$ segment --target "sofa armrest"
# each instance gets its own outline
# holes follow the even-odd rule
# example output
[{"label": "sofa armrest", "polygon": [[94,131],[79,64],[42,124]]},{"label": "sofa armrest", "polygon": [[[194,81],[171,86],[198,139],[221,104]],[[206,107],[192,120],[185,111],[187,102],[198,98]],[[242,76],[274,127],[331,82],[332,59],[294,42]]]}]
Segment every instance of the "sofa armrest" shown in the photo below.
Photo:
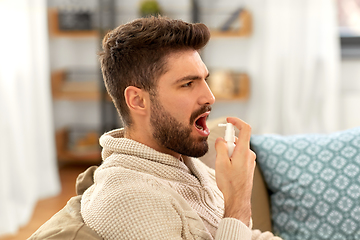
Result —
[{"label": "sofa armrest", "polygon": [[71,198],[63,209],[62,209],[40,227],[36,232],[32,234],[28,240],[56,239],[81,240],[101,240],[102,238],[95,232],[86,225],[83,220],[80,212],[81,204],[80,206],[81,199],[81,195]]},{"label": "sofa armrest", "polygon": [[272,231],[271,219],[270,200],[266,184],[264,180],[259,166],[256,166],[254,175],[254,179],[252,197],[251,201],[252,203],[252,213],[253,225],[253,229],[258,229],[263,232],[268,231]]}]

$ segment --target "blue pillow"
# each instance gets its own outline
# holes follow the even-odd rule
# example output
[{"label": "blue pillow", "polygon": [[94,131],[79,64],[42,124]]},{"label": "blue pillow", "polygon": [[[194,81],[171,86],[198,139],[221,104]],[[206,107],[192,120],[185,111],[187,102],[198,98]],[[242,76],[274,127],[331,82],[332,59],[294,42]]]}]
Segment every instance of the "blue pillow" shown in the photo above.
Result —
[{"label": "blue pillow", "polygon": [[287,240],[299,239],[303,240],[308,239],[314,240],[319,239],[344,239],[348,240],[355,239],[360,239],[360,127],[326,135],[320,134],[312,134],[287,136],[273,135],[254,135],[251,139],[251,148],[257,153],[257,162],[261,169],[270,192],[273,229],[274,233]]}]

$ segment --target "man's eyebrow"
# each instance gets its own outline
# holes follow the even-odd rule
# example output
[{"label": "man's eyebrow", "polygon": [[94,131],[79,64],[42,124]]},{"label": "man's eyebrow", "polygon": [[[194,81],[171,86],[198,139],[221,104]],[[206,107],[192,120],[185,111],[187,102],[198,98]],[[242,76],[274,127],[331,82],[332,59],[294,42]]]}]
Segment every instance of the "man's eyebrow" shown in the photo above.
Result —
[{"label": "man's eyebrow", "polygon": [[[175,83],[179,83],[184,81],[193,80],[198,80],[202,79],[202,77],[198,75],[188,75],[186,76],[185,76],[175,81]],[[209,76],[209,72],[205,78],[205,81]]]}]

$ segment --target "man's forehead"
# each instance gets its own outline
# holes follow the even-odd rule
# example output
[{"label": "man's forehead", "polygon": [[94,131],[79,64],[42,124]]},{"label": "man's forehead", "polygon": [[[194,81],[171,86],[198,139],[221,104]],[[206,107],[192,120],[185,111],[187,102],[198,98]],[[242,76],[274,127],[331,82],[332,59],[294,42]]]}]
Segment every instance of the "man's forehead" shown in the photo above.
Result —
[{"label": "man's forehead", "polygon": [[[200,56],[198,51],[194,50],[182,50],[184,51],[179,51],[173,52],[169,54],[168,55],[165,60],[165,68],[164,74],[167,72],[172,71],[176,72],[184,77],[187,75],[197,75],[201,72],[201,75],[208,75],[208,70],[206,66],[203,62]],[[178,77],[181,78],[181,76]]]}]

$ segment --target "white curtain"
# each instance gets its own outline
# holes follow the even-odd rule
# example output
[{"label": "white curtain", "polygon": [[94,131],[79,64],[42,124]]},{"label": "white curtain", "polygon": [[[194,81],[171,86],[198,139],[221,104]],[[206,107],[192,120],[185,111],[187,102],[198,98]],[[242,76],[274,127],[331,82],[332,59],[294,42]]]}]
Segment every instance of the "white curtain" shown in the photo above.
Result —
[{"label": "white curtain", "polygon": [[337,24],[336,6],[334,0],[254,0],[247,2],[253,14],[253,34],[251,38],[251,47],[249,56],[249,68],[252,86],[248,120],[251,124],[255,133],[269,133],[290,134],[320,132],[330,132],[339,130],[339,94],[340,88],[339,79],[340,57]]},{"label": "white curtain", "polygon": [[0,42],[1,53],[0,58],[0,235],[15,233],[19,228],[27,223],[31,217],[33,210],[38,199],[59,194],[60,186],[56,164],[52,116],[50,89],[48,53],[46,6],[46,0],[0,0],[0,29],[1,33]]}]

